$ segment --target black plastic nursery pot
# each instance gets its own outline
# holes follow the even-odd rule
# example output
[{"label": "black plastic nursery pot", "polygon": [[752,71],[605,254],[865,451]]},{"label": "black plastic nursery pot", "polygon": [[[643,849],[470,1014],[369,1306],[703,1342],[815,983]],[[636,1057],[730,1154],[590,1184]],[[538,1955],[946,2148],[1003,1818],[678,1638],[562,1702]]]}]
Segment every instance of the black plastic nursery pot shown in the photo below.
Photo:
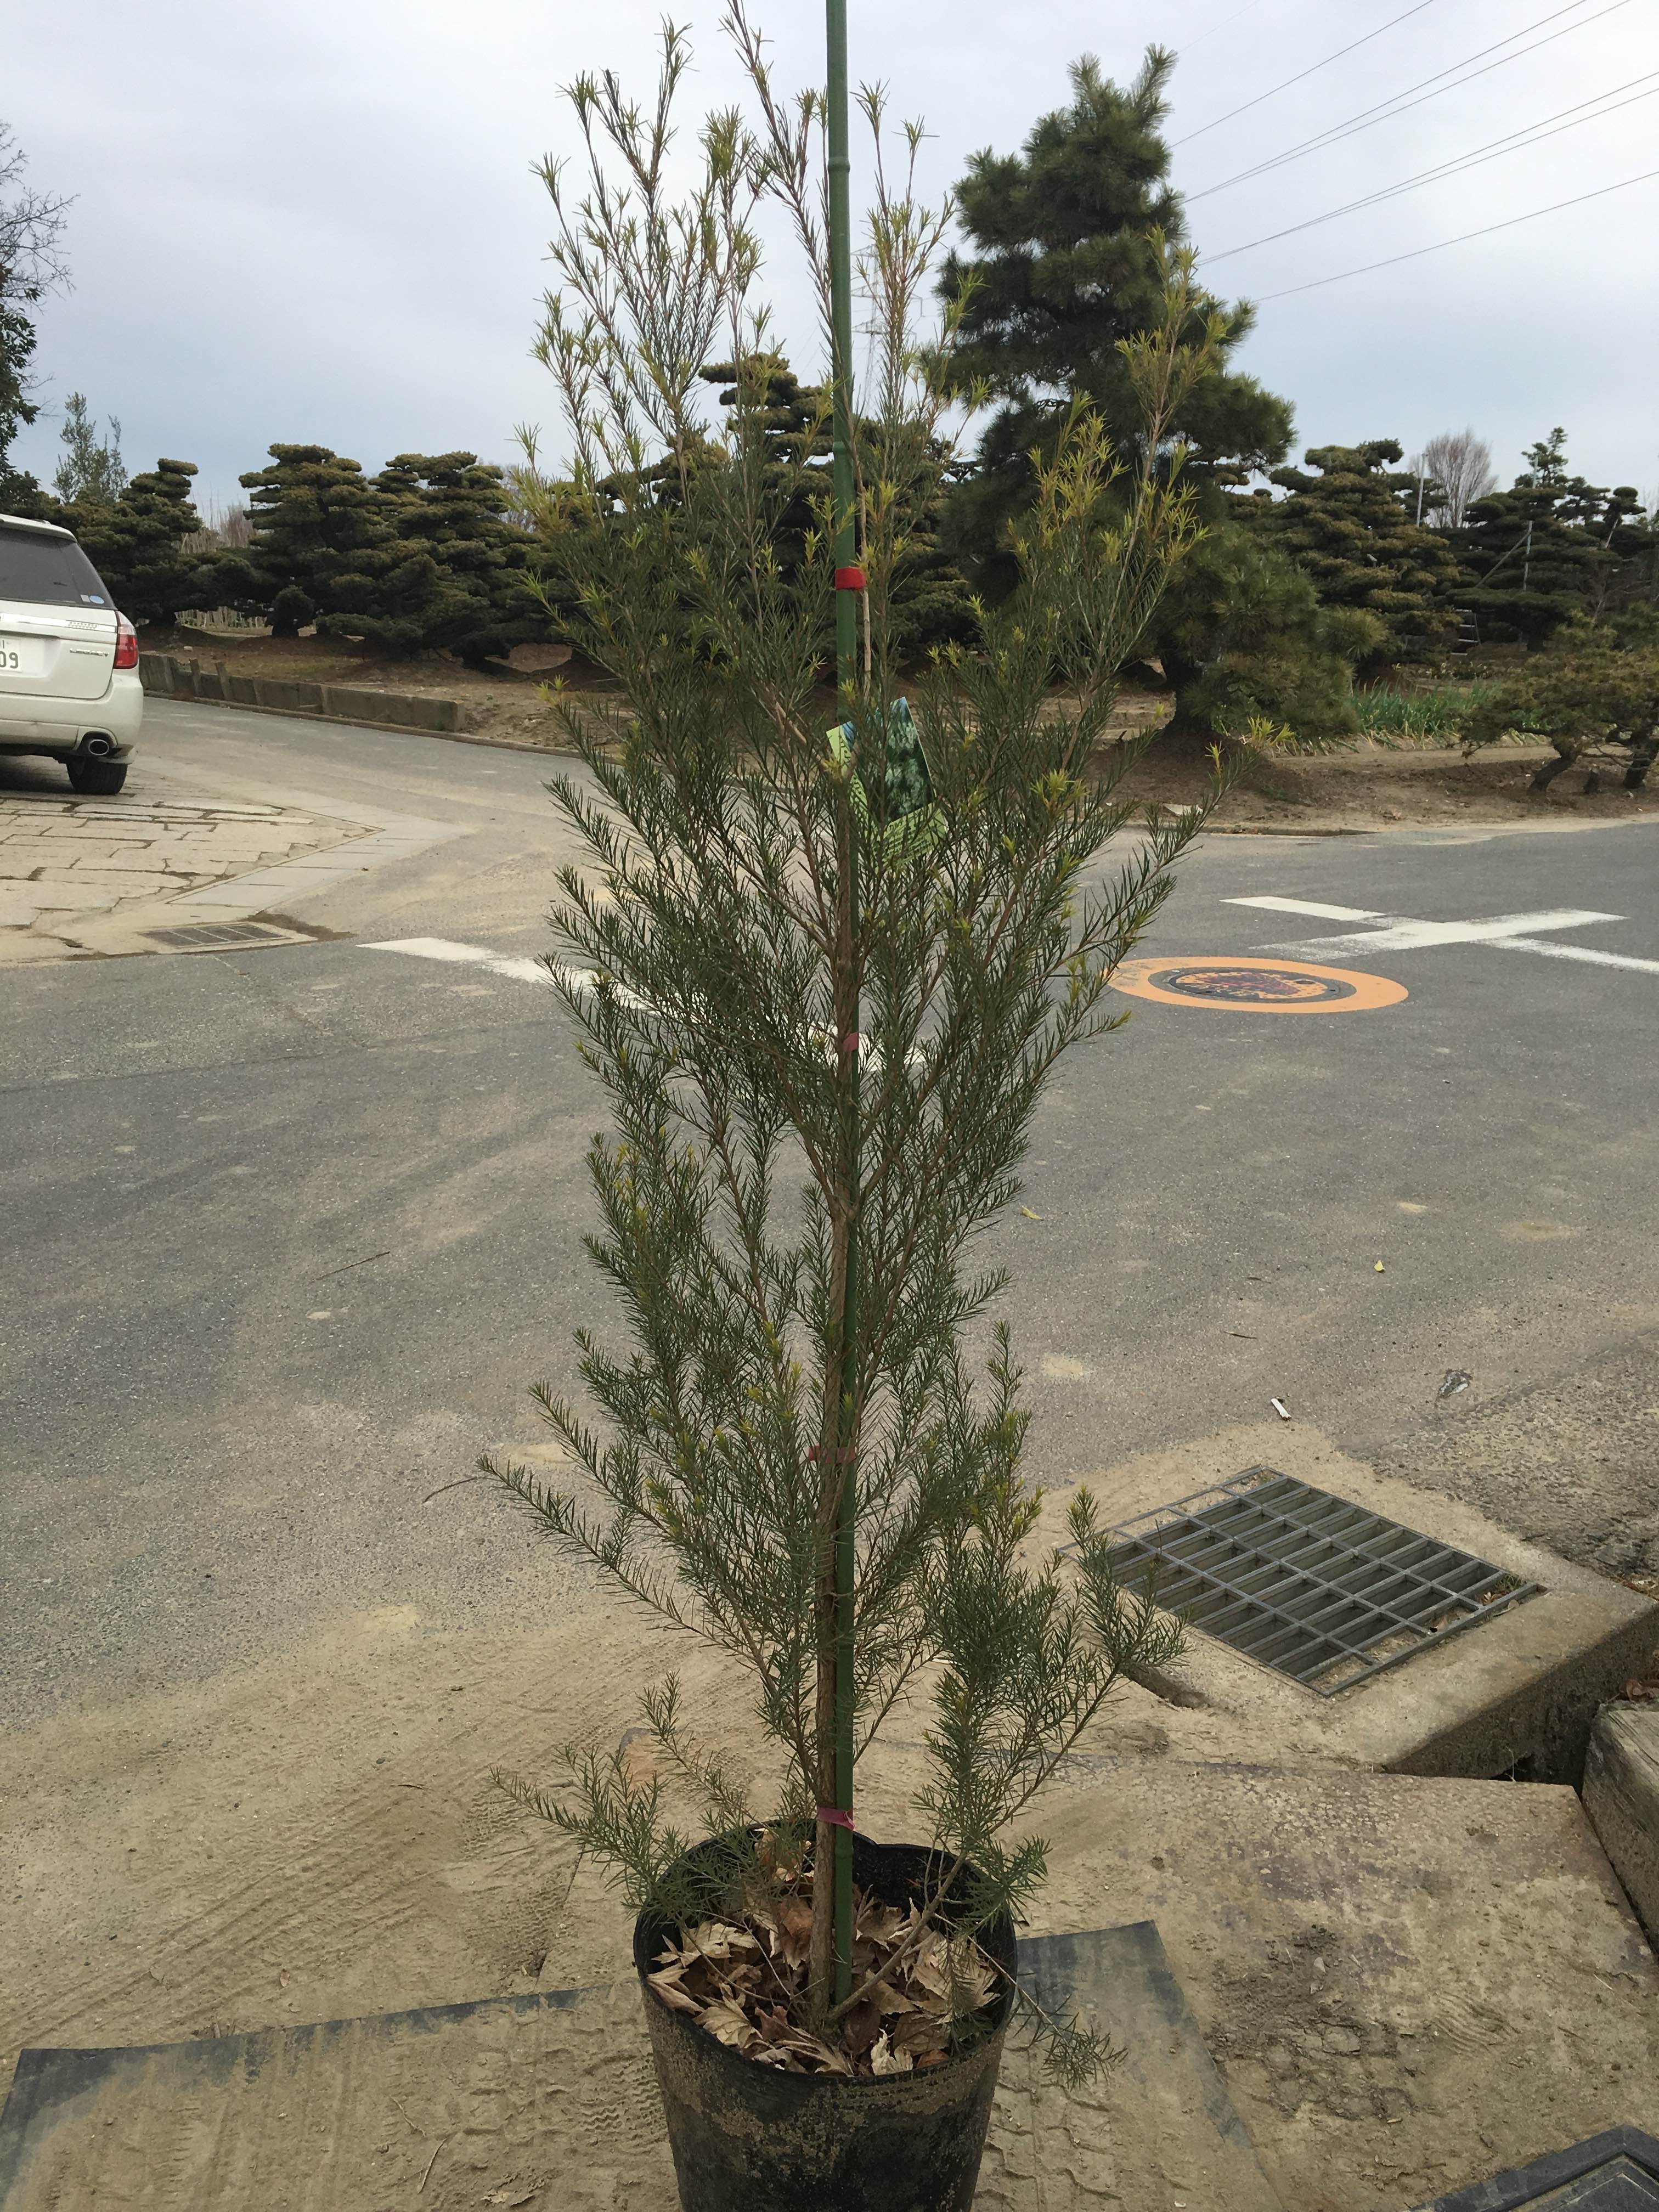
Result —
[{"label": "black plastic nursery pot", "polygon": [[[636,1920],[634,1950],[684,2212],[969,2212],[975,2192],[1012,2006],[1017,1939],[1006,1915],[980,1931],[980,1946],[1006,1977],[984,2016],[987,2032],[962,2053],[924,2071],[871,2078],[787,2073],[750,2059],[666,2003],[646,1979],[674,1928],[648,1912]],[[931,1871],[937,1881],[938,1853],[922,1846],[878,1844],[854,1837],[854,1881],[887,1905],[902,1905],[922,1896]]]}]

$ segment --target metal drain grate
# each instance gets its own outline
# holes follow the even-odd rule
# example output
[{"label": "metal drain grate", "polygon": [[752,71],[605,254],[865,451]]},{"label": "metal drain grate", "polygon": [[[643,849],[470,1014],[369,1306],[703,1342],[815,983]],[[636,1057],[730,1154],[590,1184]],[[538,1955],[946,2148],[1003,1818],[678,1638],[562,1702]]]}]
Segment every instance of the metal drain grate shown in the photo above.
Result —
[{"label": "metal drain grate", "polygon": [[1157,1603],[1237,1651],[1328,1697],[1540,1590],[1485,1561],[1264,1466],[1121,1524],[1109,1557],[1121,1583],[1152,1578]]},{"label": "metal drain grate", "polygon": [[149,930],[143,933],[153,942],[177,951],[203,951],[264,944],[284,944],[311,941],[301,933],[254,921],[241,921],[184,926],[170,929]]}]

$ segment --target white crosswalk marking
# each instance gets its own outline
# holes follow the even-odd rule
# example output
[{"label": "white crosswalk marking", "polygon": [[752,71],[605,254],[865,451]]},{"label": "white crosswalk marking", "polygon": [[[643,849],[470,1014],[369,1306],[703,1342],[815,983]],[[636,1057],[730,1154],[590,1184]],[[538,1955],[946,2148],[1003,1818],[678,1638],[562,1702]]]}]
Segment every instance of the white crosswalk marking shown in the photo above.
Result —
[{"label": "white crosswalk marking", "polygon": [[1308,901],[1263,896],[1232,898],[1224,902],[1267,911],[1304,915],[1322,920],[1364,921],[1376,926],[1363,930],[1274,945],[1262,949],[1291,957],[1320,961],[1334,955],[1352,957],[1393,951],[1417,950],[1453,945],[1479,945],[1640,972],[1659,973],[1659,961],[1549,940],[1536,933],[1621,921],[1624,916],[1598,909],[1554,909],[1437,922]]}]

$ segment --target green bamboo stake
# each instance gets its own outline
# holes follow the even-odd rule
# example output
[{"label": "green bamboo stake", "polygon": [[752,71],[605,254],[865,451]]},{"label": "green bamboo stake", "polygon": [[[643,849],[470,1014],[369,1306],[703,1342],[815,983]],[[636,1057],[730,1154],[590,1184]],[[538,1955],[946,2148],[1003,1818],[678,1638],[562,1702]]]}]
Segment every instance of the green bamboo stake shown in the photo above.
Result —
[{"label": "green bamboo stake", "polygon": [[[826,0],[828,58],[827,125],[833,392],[833,494],[836,507],[836,624],[838,713],[852,723],[854,771],[860,750],[857,648],[858,601],[851,398],[852,330],[849,139],[846,0]],[[841,1411],[837,1433],[842,1481],[836,1540],[836,1637],[835,1695],[836,1808],[850,1819],[853,1808],[855,1462],[853,1456],[858,1287],[858,1171],[860,1148],[860,1018],[855,1000],[850,1036],[841,1039],[846,1069],[844,1156],[853,1188],[841,1330]],[[835,1996],[838,2004],[850,1996],[853,1937],[853,1838],[849,1826],[835,1827]],[[849,799],[847,878],[842,894],[855,942],[859,915],[856,818],[852,817]]]}]

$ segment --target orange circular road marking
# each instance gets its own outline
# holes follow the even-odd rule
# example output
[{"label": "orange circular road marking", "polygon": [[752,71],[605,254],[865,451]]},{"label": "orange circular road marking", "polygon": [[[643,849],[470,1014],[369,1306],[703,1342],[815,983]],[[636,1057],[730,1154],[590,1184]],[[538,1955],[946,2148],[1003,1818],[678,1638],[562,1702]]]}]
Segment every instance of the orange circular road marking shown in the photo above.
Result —
[{"label": "orange circular road marking", "polygon": [[1112,987],[1127,994],[1159,1004],[1211,1010],[1306,1013],[1371,1011],[1399,1004],[1408,997],[1405,986],[1376,975],[1306,963],[1242,956],[1182,957],[1124,961],[1112,975]]}]

